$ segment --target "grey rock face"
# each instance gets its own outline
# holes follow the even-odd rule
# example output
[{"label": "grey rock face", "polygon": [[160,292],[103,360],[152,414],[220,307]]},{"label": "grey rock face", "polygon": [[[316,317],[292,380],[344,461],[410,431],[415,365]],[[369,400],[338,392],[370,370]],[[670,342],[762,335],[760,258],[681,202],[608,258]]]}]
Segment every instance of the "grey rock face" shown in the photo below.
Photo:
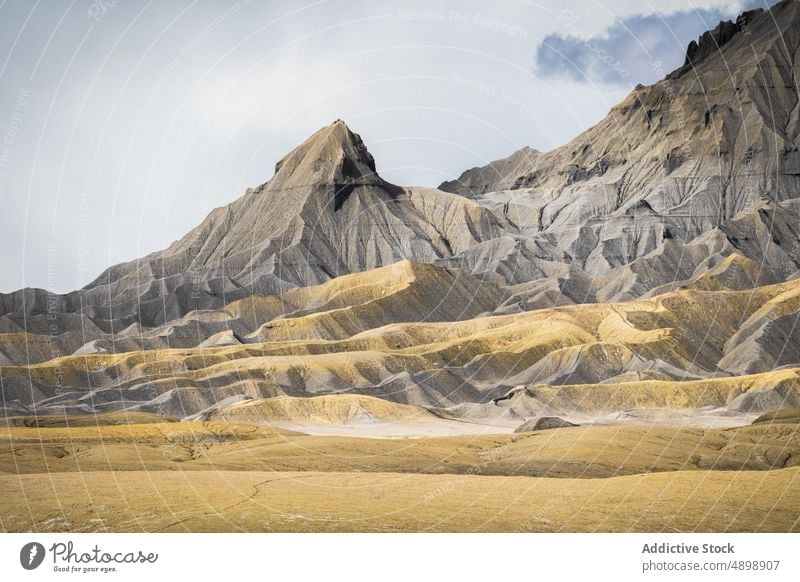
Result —
[{"label": "grey rock face", "polygon": [[402,188],[384,181],[376,172],[374,161],[360,138],[340,120],[320,130],[277,163],[274,177],[229,205],[212,211],[200,225],[164,250],[130,262],[112,266],[84,289],[58,297],[42,290],[28,289],[0,296],[0,315],[18,313],[34,314],[80,312],[94,320],[112,321],[116,330],[136,323],[146,327],[164,324],[193,310],[217,308],[253,293],[280,293],[292,288],[318,284],[344,274],[368,270],[406,259],[430,263],[453,256],[515,229],[505,219],[469,200],[431,188]]},{"label": "grey rock face", "polygon": [[579,426],[558,417],[542,417],[538,418],[533,418],[522,424],[513,431],[516,433],[527,432],[531,432],[554,429]]},{"label": "grey rock face", "polygon": [[[340,120],[320,130],[277,163],[273,178],[226,206],[212,211],[201,224],[164,250],[108,269],[85,288],[62,296],[31,288],[0,296],[0,365],[13,371],[0,377],[6,410],[103,410],[130,406],[195,414],[224,399],[306,395],[331,390],[371,394],[405,403],[435,406],[487,403],[517,385],[610,384],[635,380],[693,380],[766,372],[800,363],[797,289],[792,285],[770,291],[778,294],[728,307],[729,290],[756,296],[755,288],[796,279],[800,271],[800,3],[787,0],[766,11],[752,11],[705,34],[687,50],[687,65],[650,87],[639,86],[602,121],[562,147],[547,153],[527,148],[435,188],[399,187],[382,180],[362,140]],[[656,296],[660,307],[626,317],[612,313],[602,316],[621,336],[600,341],[600,321],[579,346],[512,348],[498,354],[494,342],[518,337],[519,326],[508,325],[489,341],[468,334],[440,347],[422,326],[392,327],[411,322],[454,322],[584,303],[611,303]],[[266,380],[262,364],[197,379],[193,353],[173,353],[169,372],[137,362],[122,376],[113,367],[68,378],[32,379],[28,365],[71,354],[101,361],[105,354],[128,352],[146,360],[144,350],[198,349],[278,358],[289,363]],[[765,409],[777,402],[797,404],[794,381],[779,377],[768,391],[744,393],[730,407],[742,411]],[[340,290],[341,276],[389,266],[403,275],[370,273],[354,285],[363,291]],[[672,339],[631,344],[628,336],[662,329]],[[317,375],[305,373],[307,360],[335,347]],[[437,345],[435,363],[423,362],[414,351],[424,342]],[[559,413],[525,409],[519,418]],[[522,336],[544,333],[538,325]]]},{"label": "grey rock face", "polygon": [[[214,210],[201,224],[165,250],[108,269],[84,289],[59,297],[33,288],[0,296],[0,314],[81,313],[101,327],[158,326],[198,309],[215,309],[253,293],[276,294],[407,259],[457,268],[512,287],[519,307],[527,309],[555,304],[624,300],[686,286],[707,275],[735,289],[794,277],[800,264],[800,152],[797,79],[800,45],[800,5],[785,0],[769,11],[752,11],[703,35],[687,52],[688,65],[652,86],[639,86],[602,121],[559,149],[544,153],[528,148],[481,168],[474,168],[438,189],[397,187],[381,179],[362,140],[340,120],[320,130],[278,162],[274,177],[227,206]],[[760,266],[759,272],[716,274],[713,270],[731,255]]]},{"label": "grey rock face", "polygon": [[763,14],[764,9],[756,9],[742,14],[734,21],[722,21],[715,29],[705,32],[698,41],[692,41],[687,48],[684,66],[671,74],[670,77],[677,77],[691,69],[707,57],[716,53],[739,33],[747,30],[752,21]]},{"label": "grey rock face", "polygon": [[[800,46],[800,4],[784,0],[769,11],[751,11],[706,33],[687,50],[687,65],[650,87],[639,86],[603,120],[561,148],[545,153],[526,148],[505,159],[465,171],[459,179],[441,184],[441,188],[473,199],[512,221],[528,239],[526,246],[547,249],[536,258],[569,264],[571,273],[581,276],[629,279],[637,261],[649,262],[658,280],[640,278],[636,286],[618,294],[606,290],[585,300],[625,299],[647,293],[659,285],[685,282],[690,274],[670,257],[682,257],[689,246],[696,250],[701,238],[715,232],[727,238],[731,248],[721,249],[722,257],[736,252],[763,266],[766,277],[784,279],[797,273],[798,200],[800,196],[800,154],[797,77]],[[600,280],[592,286],[599,292]]]}]

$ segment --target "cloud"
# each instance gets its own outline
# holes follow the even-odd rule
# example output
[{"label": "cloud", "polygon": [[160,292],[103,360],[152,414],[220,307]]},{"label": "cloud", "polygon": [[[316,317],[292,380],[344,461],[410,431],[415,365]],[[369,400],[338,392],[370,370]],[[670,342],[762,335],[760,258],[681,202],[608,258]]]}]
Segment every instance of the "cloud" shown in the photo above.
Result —
[{"label": "cloud", "polygon": [[686,10],[666,15],[659,14],[635,15],[616,22],[602,34],[588,34],[584,32],[581,16],[569,9],[563,9],[557,17],[562,29],[545,37],[535,53],[535,71],[540,77],[566,79],[583,82],[633,86],[639,83],[652,83],[683,64],[687,44],[723,20],[731,20],[740,10],[766,6],[764,0],[751,0],[731,10],[718,8]]}]

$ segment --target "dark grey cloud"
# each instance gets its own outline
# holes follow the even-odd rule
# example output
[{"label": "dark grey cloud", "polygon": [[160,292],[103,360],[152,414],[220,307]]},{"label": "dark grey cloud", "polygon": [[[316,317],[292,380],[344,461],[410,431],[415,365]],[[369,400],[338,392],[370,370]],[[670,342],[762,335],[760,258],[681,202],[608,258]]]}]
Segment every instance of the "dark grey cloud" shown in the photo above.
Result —
[{"label": "dark grey cloud", "polygon": [[[737,15],[721,9],[699,9],[677,12],[667,16],[656,14],[633,16],[617,22],[603,34],[588,35],[583,32],[585,25],[580,14],[569,9],[563,9],[558,17],[562,30],[545,37],[537,50],[535,58],[535,72],[545,78],[565,78],[579,81],[607,83],[633,87],[638,83],[653,83],[684,63],[686,45],[707,30],[715,27],[720,21],[733,19]],[[764,0],[752,0],[743,4],[742,9],[747,10],[770,5]]]}]

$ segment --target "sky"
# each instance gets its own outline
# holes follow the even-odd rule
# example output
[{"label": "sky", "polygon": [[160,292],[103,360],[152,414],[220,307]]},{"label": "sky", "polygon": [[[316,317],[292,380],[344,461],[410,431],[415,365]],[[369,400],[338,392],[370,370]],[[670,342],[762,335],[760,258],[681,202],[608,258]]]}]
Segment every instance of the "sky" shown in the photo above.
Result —
[{"label": "sky", "polygon": [[766,0],[502,0],[494,2],[417,0],[371,2],[354,0],[266,1],[0,0],[0,285],[0,293],[33,286],[61,293],[87,285],[110,265],[162,249],[199,223],[211,209],[227,204],[271,177],[277,160],[319,128],[341,118],[364,139],[383,178],[401,185],[435,185],[528,145],[544,152],[568,141],[598,121],[638,83],[653,83],[683,63],[686,45],[706,30]]}]

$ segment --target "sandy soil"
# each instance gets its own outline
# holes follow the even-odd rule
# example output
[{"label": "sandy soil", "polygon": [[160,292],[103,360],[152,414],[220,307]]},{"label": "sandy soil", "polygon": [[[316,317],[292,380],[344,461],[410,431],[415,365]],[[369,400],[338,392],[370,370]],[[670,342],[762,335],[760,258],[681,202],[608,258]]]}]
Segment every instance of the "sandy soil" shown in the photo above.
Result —
[{"label": "sandy soil", "polygon": [[182,472],[103,472],[54,474],[45,478],[36,475],[0,476],[4,500],[0,526],[7,531],[113,531],[117,532],[250,531],[348,531],[371,532],[421,531],[491,532],[502,531],[643,531],[654,532],[695,531],[800,531],[800,468],[766,472],[724,472],[710,471],[663,473],[598,480],[532,478],[471,475],[428,475],[385,473],[347,473],[224,471]]},{"label": "sandy soil", "polygon": [[[640,420],[513,434],[465,434],[408,438],[378,438],[304,434],[279,427],[222,422],[149,422],[156,419],[144,416],[142,424],[122,424],[124,414],[100,416],[96,425],[60,419],[15,419],[0,430],[0,530],[14,531],[798,531],[800,516],[800,409],[767,415],[748,427],[704,429],[644,424]],[[380,431],[394,430],[389,422]],[[375,426],[360,427],[374,433]]]}]

